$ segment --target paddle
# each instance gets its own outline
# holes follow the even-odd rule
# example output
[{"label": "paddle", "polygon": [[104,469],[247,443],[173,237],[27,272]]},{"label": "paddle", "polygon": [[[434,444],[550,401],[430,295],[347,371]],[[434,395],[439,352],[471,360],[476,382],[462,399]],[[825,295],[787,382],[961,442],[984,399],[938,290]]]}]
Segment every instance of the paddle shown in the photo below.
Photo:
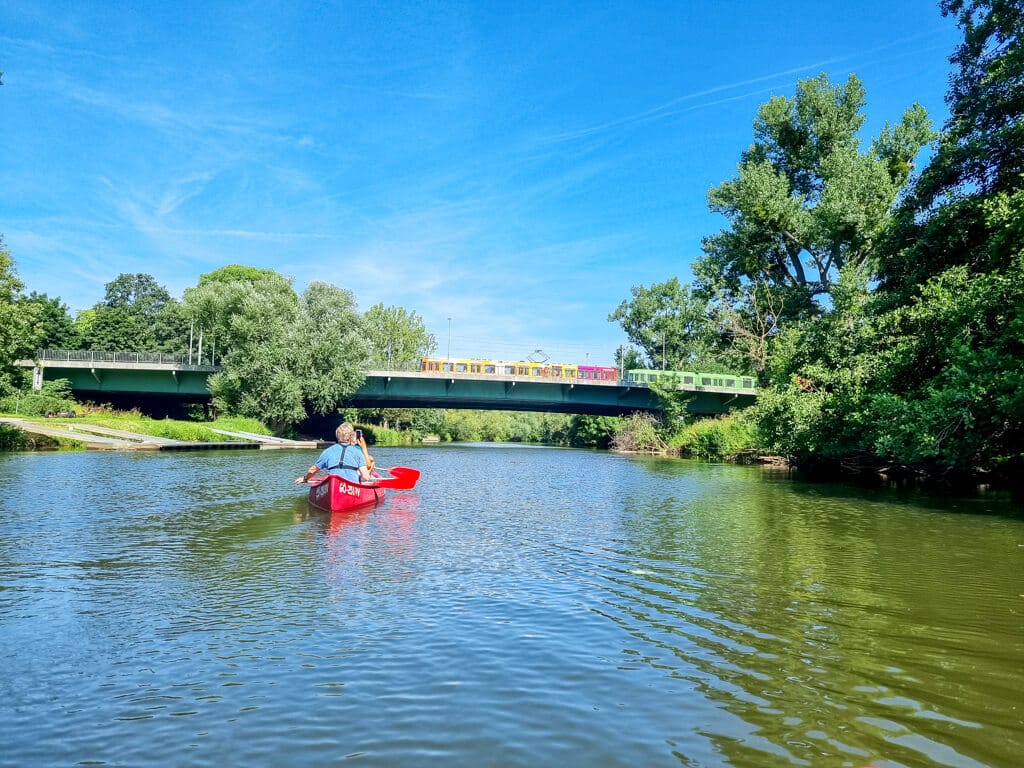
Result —
[{"label": "paddle", "polygon": [[394,477],[389,478],[377,477],[374,484],[379,487],[390,488],[398,490],[406,490],[414,488],[420,476],[420,470],[407,467],[395,467],[388,469],[382,469]]}]

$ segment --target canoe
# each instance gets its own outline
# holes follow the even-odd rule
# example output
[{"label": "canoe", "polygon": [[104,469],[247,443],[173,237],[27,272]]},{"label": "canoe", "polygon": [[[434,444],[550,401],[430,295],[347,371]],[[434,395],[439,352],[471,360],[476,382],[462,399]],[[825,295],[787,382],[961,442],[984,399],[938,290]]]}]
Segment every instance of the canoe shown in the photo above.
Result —
[{"label": "canoe", "polygon": [[385,498],[385,488],[376,484],[362,484],[349,481],[337,475],[331,474],[309,480],[308,500],[311,505],[321,510],[329,512],[342,512],[364,507],[378,503]]}]

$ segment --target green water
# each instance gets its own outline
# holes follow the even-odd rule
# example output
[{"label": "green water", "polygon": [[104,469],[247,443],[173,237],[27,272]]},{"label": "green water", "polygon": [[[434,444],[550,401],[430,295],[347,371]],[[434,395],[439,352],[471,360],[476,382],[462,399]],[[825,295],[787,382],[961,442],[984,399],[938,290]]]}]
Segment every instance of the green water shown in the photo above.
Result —
[{"label": "green water", "polygon": [[887,766],[1018,766],[1024,753],[1024,517],[999,496],[962,500],[802,483],[759,469],[552,449],[480,445],[375,450],[379,464],[415,466],[424,472],[415,492],[390,493],[383,505],[362,513],[332,516],[312,511],[292,481],[313,455],[289,451],[148,455],[101,453],[3,455],[0,470],[0,765],[247,766]]}]

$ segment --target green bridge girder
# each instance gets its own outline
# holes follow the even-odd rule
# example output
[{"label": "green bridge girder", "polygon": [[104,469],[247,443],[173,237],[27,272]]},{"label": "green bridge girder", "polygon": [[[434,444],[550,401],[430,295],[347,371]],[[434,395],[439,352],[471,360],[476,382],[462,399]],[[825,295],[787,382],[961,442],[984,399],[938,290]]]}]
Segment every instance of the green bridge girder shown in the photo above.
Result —
[{"label": "green bridge girder", "polygon": [[[471,374],[386,371],[369,371],[363,384],[347,405],[362,408],[439,408],[574,413],[596,415],[622,415],[638,411],[655,411],[659,409],[657,397],[645,386],[599,383],[561,382],[524,377]],[[185,402],[208,402],[207,377],[220,368],[212,365],[193,365],[177,360],[166,361],[132,353],[95,353],[113,359],[98,359],[85,352],[62,353],[65,359],[51,359],[59,353],[42,353],[39,360],[19,360],[16,364],[33,370],[33,387],[40,388],[44,380],[68,379],[76,395],[87,400],[107,393],[161,396]],[[712,415],[753,404],[755,391],[695,386],[687,410],[696,415]]]},{"label": "green bridge girder", "polygon": [[[374,408],[400,407],[421,408],[457,408],[487,410],[530,411],[600,415],[623,415],[638,411],[655,411],[660,409],[657,397],[648,387],[601,383],[561,382],[528,378],[469,374],[371,371],[351,402],[355,407]],[[687,409],[694,414],[709,415],[723,413],[734,407],[741,407],[753,404],[755,396],[752,390],[722,390],[704,388],[693,392]]]}]

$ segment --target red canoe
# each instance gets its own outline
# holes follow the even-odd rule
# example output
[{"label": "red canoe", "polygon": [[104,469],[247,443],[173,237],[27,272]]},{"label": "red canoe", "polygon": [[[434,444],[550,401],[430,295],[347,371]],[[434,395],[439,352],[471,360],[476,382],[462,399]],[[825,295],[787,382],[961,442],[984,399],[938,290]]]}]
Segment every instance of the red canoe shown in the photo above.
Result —
[{"label": "red canoe", "polygon": [[385,489],[382,485],[353,483],[333,473],[310,480],[308,496],[309,503],[319,509],[329,512],[341,512],[376,504],[385,499]]}]

